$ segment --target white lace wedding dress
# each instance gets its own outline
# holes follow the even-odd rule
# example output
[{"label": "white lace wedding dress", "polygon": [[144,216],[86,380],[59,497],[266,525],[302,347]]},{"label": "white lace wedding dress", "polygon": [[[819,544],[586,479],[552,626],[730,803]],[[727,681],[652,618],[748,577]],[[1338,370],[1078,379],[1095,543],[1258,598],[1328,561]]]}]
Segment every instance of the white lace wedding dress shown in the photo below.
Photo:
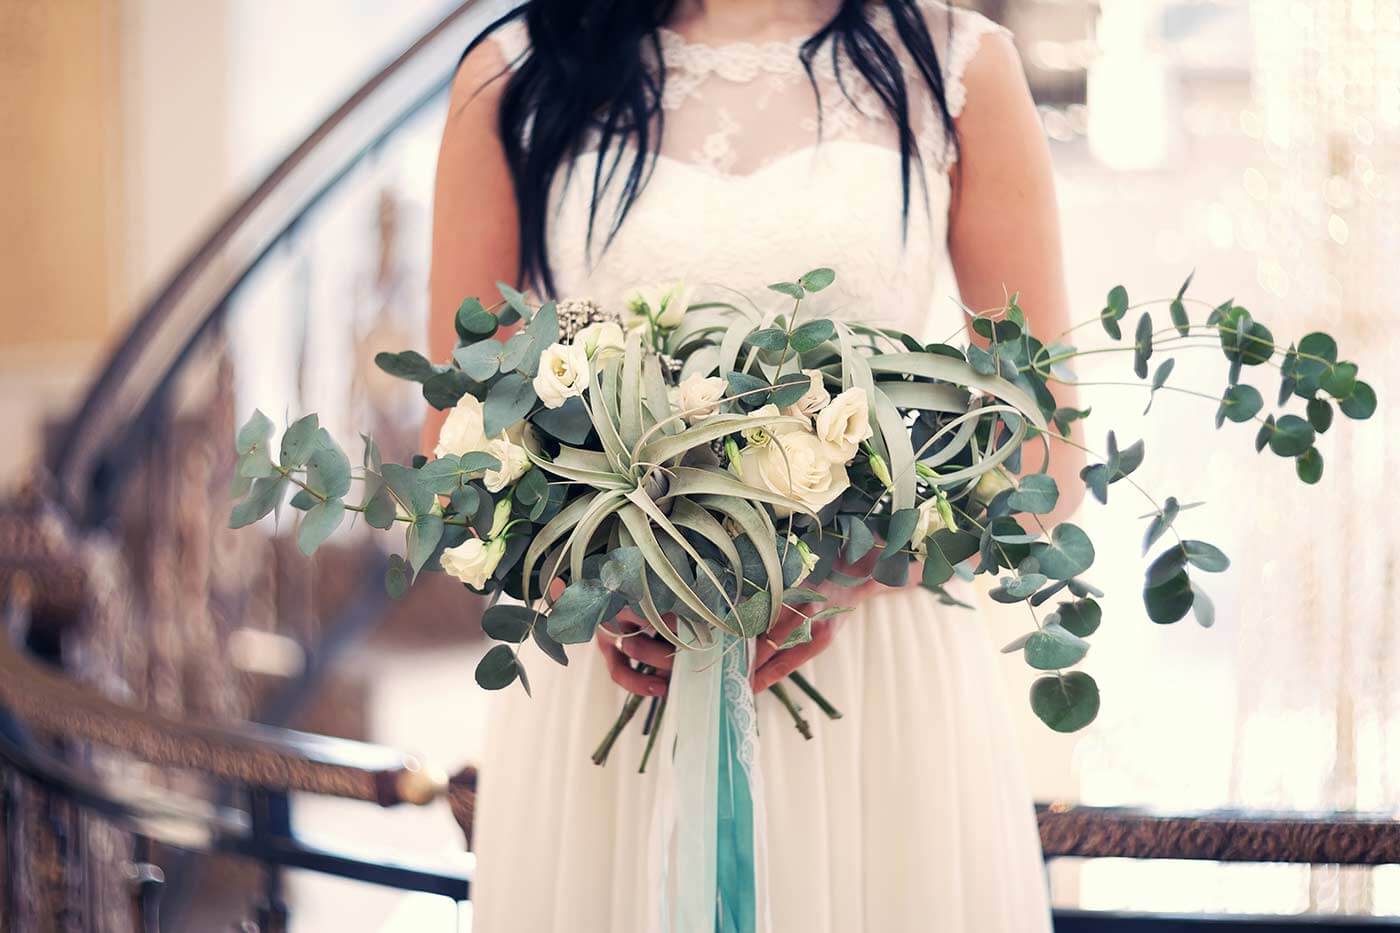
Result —
[{"label": "white lace wedding dress", "polygon": [[[1050,927],[1037,832],[991,646],[975,612],[943,605],[929,592],[913,587],[870,598],[845,620],[832,647],[803,670],[846,715],[835,722],[812,711],[815,740],[804,742],[773,698],[759,697],[760,756],[766,799],[771,929],[780,933],[913,933],[1041,933]],[[894,128],[876,96],[849,65],[841,70],[854,106],[837,87],[828,46],[812,60],[821,102],[821,141],[816,100],[798,55],[801,40],[707,46],[664,32],[664,135],[660,162],[613,242],[604,252],[599,232],[590,262],[584,235],[595,156],[577,161],[571,184],[557,183],[549,243],[560,297],[588,297],[613,306],[635,284],[678,278],[741,288],[755,302],[786,301],[764,287],[823,265],[836,268],[836,284],[818,296],[817,310],[945,339],[961,331],[946,243],[951,149],[918,74],[907,77],[928,199],[914,166],[906,234],[902,228],[900,162]],[[567,671],[540,657],[528,662],[534,698],[516,689],[493,695],[477,817],[474,928],[480,933],[641,933],[655,929],[655,900],[646,889],[655,774],[637,775],[643,739],[630,728],[601,769],[588,756],[614,719],[625,694],[611,682],[594,647],[573,648]],[[994,25],[978,15],[922,0],[943,68],[948,105],[955,116],[969,106],[961,76]],[[525,25],[517,19],[492,37],[504,66],[526,50]],[[886,9],[872,3],[871,17],[901,53]],[[604,232],[613,214],[605,202],[597,227]]]}]

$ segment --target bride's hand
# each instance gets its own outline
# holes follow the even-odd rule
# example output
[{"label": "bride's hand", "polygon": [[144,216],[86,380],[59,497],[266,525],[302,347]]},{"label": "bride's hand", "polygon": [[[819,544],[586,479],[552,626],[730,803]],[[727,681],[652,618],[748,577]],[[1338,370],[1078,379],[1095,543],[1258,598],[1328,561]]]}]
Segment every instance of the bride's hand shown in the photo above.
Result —
[{"label": "bride's hand", "polygon": [[751,681],[755,694],[761,693],[785,678],[802,665],[825,650],[831,644],[841,620],[841,616],[813,621],[811,628],[811,641],[786,649],[778,648],[801,624],[804,618],[829,607],[858,605],[859,601],[876,589],[888,589],[881,584],[870,580],[853,587],[823,585],[817,589],[830,599],[825,604],[806,604],[795,607],[784,606],[776,622],[756,643],[754,670]]},{"label": "bride's hand", "polygon": [[[599,627],[595,639],[613,681],[629,692],[644,697],[658,697],[666,694],[673,660],[672,646],[654,634],[651,626],[625,608],[614,620]],[[633,660],[655,669],[655,674],[643,673],[632,665]]]}]

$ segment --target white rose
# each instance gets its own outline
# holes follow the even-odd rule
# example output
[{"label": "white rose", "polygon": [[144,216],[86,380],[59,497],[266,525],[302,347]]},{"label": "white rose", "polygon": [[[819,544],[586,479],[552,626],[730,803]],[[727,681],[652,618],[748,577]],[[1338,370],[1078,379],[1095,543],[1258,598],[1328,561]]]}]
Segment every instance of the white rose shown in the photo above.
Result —
[{"label": "white rose", "polygon": [[486,442],[484,431],[484,414],[482,402],[467,392],[449,413],[440,431],[437,445],[434,450],[434,457],[453,455],[459,456],[484,449]]},{"label": "white rose", "polygon": [[482,589],[495,571],[505,553],[506,543],[504,538],[497,538],[488,542],[473,537],[460,545],[443,551],[440,560],[443,570],[451,576],[478,589]]},{"label": "white rose", "polygon": [[545,406],[552,409],[561,407],[568,398],[582,395],[588,385],[590,372],[587,352],[582,345],[565,345],[556,343],[544,350],[540,357],[538,373],[533,382],[536,393]]},{"label": "white rose", "polygon": [[1002,468],[998,467],[983,473],[974,487],[971,494],[973,498],[985,505],[1003,491],[1016,488],[1016,484]]},{"label": "white rose", "polygon": [[612,320],[590,324],[578,331],[571,343],[575,346],[582,346],[590,359],[600,350],[606,348],[615,348],[620,350],[624,348],[624,338],[622,328]]},{"label": "white rose", "polygon": [[677,389],[675,403],[680,413],[688,420],[694,421],[710,417],[718,412],[721,398],[725,395],[727,384],[722,377],[703,377],[697,374],[689,376],[680,383]]},{"label": "white rose", "polygon": [[927,539],[935,532],[947,527],[938,508],[938,501],[936,497],[932,497],[919,505],[917,521],[911,539],[911,548],[922,558],[926,553]]},{"label": "white rose", "polygon": [[501,468],[497,470],[488,469],[484,472],[483,481],[487,490],[494,493],[499,492],[516,481],[532,466],[525,448],[513,442],[510,438],[500,437],[487,442],[485,452],[495,457],[501,464]]},{"label": "white rose", "polygon": [[[741,455],[740,465],[743,482],[801,502],[810,511],[815,512],[836,499],[850,484],[844,463],[830,459],[826,445],[815,435],[798,429],[772,436],[769,443],[745,448]],[[781,515],[788,514],[780,507],[774,509]]]},{"label": "white rose", "polygon": [[814,416],[831,402],[831,398],[823,383],[822,374],[816,370],[803,370],[804,374],[808,375],[811,381],[808,390],[795,403],[784,410],[784,414],[796,416]]},{"label": "white rose", "polygon": [[853,457],[860,442],[873,436],[869,421],[868,401],[864,389],[850,388],[837,395],[815,418],[816,434],[827,446],[831,457],[844,462]]}]

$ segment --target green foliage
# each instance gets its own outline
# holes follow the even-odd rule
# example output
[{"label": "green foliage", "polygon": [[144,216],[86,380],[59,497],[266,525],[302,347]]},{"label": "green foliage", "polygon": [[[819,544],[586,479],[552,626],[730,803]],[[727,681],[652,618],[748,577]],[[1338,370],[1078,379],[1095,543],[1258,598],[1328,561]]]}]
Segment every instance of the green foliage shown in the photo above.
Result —
[{"label": "green foliage", "polygon": [[1100,706],[1100,698],[1097,684],[1091,676],[1083,672],[1076,671],[1061,675],[1041,677],[1032,685],[1030,697],[1032,709],[1039,719],[1055,731],[1065,733],[1077,731],[1086,727],[1097,717]]},{"label": "green foliage", "polygon": [[[292,489],[299,548],[311,555],[354,510],[374,529],[405,528],[405,552],[389,557],[385,587],[397,599],[422,570],[440,571],[443,549],[498,534],[488,553],[502,557],[481,591],[515,598],[484,613],[483,630],[498,643],[482,659],[475,676],[489,690],[528,682],[519,652],[534,649],[567,666],[566,644],[585,643],[624,607],[649,621],[680,652],[727,634],[754,638],[770,630],[783,606],[798,607],[803,621],[783,641],[786,649],[811,641],[812,624],[850,609],[813,588],[819,585],[905,584],[916,561],[922,561],[920,582],[946,604],[961,604],[944,585],[980,572],[1000,576],[991,598],[1036,609],[1057,598],[1056,609],[1012,645],[1033,669],[1058,672],[1034,681],[1030,703],[1050,728],[1069,732],[1092,723],[1099,709],[1098,688],[1087,674],[1066,671],[1083,660],[1102,619],[1101,592],[1082,578],[1095,562],[1095,546],[1079,525],[1050,522],[1063,492],[1048,472],[1022,476],[1012,488],[997,488],[995,476],[1021,473],[1025,442],[1046,443],[1055,458],[1089,410],[1058,404],[1056,390],[1080,351],[1063,343],[1042,344],[1013,294],[999,314],[968,314],[981,346],[926,345],[898,331],[804,315],[805,297],[832,285],[834,272],[823,268],[769,287],[798,304],[774,319],[721,302],[692,304],[679,326],[630,331],[628,349],[595,355],[588,389],[555,409],[542,408],[532,385],[542,350],[561,339],[555,305],[536,307],[504,283],[494,311],[469,298],[453,317],[459,343],[448,365],[435,365],[414,350],[375,357],[381,370],[420,384],[427,403],[448,410],[469,394],[483,404],[484,435],[525,445],[531,466],[504,490],[488,492],[481,475],[502,465],[484,452],[389,464],[365,436],[363,493],[353,498],[351,462],[312,414],[288,426],[275,450],[273,422],[255,411],[234,437],[231,526],[242,527],[274,512]],[[1358,420],[1374,416],[1377,395],[1328,334],[1312,333],[1282,351],[1269,328],[1229,300],[1193,325],[1185,298],[1189,276],[1174,298],[1132,306],[1124,286],[1111,289],[1098,319],[1111,340],[1120,341],[1127,312],[1138,310],[1132,344],[1093,350],[1131,356],[1150,411],[1159,392],[1203,394],[1172,382],[1182,339],[1213,329],[1227,367],[1216,422],[1259,422],[1255,446],[1292,459],[1301,483],[1318,483],[1324,468],[1316,438],[1333,428],[1336,411]],[[809,417],[753,417],[767,403],[787,410],[807,393],[815,369],[830,391],[859,387],[869,400],[870,435],[842,469],[850,486],[813,505],[766,487],[773,477],[747,476],[745,447],[781,430],[812,430]],[[1152,622],[1171,624],[1191,613],[1206,628],[1214,624],[1215,606],[1191,576],[1227,570],[1230,561],[1215,545],[1176,534],[1185,505],[1132,488],[1152,502],[1143,539],[1143,603]],[[1110,431],[1105,446],[1079,474],[1091,496],[1106,503],[1110,486],[1134,475],[1146,458],[1142,440],[1122,447]],[[724,377],[725,393],[712,417],[674,417],[673,388],[689,375]],[[1262,392],[1240,380],[1244,371],[1280,358],[1277,410],[1267,410]],[[916,542],[921,505],[939,514],[939,530]],[[1153,305],[1165,307],[1172,327],[1156,332]],[[519,320],[525,325],[508,339],[498,330]],[[541,591],[561,594],[533,611]]]}]

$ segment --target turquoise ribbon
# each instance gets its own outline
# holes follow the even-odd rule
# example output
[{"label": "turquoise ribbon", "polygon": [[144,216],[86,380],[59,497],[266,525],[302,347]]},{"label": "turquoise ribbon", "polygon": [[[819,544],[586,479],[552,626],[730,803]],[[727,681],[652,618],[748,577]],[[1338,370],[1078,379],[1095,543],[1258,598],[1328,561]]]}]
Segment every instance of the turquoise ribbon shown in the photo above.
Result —
[{"label": "turquoise ribbon", "polygon": [[758,933],[757,840],[755,785],[742,753],[747,746],[751,760],[757,748],[748,675],[749,644],[726,634],[710,649],[679,652],[672,675],[668,708],[675,710],[675,742],[672,766],[674,821],[670,847],[674,863],[663,868],[662,929],[670,933]]}]

